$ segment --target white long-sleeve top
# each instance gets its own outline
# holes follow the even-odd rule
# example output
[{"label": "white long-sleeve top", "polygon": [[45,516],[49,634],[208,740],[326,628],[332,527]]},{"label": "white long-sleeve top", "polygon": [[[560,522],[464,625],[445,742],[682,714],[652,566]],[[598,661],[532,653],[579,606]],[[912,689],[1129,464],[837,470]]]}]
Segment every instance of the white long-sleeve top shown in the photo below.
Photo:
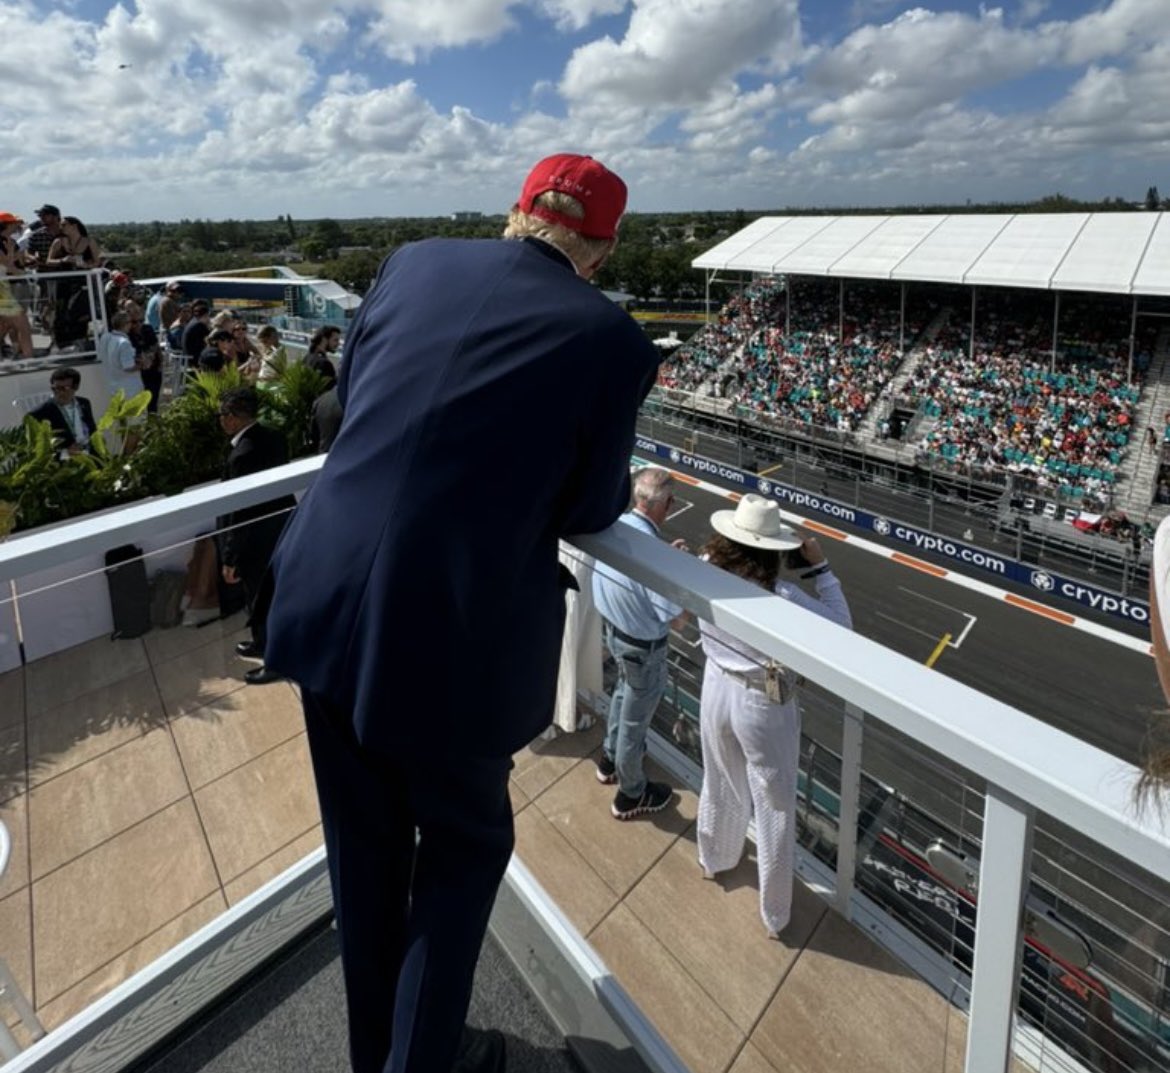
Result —
[{"label": "white long-sleeve top", "polygon": [[[779,579],[774,590],[777,595],[848,629],[852,629],[851,614],[839,580],[830,569],[814,578],[816,596],[811,595],[791,581]],[[758,671],[768,662],[768,657],[727,632],[706,622],[700,622],[702,645],[706,658],[715,662],[722,668],[739,673]]]}]

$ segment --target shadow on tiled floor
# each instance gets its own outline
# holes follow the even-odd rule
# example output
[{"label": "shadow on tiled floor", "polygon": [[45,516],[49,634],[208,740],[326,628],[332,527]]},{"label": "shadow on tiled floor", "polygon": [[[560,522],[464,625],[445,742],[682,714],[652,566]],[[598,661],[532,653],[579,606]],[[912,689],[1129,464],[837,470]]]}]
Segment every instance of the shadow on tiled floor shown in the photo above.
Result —
[{"label": "shadow on tiled floor", "polygon": [[[322,837],[297,691],[286,683],[247,688],[234,648],[244,626],[239,616],[201,629],[159,630],[134,641],[93,641],[0,677],[0,815],[12,833],[14,853],[0,885],[0,951],[48,1028],[58,1025],[319,845]],[[667,811],[621,824],[608,811],[614,791],[593,776],[601,728],[537,741],[517,755],[511,781],[519,855],[695,1073],[849,1070],[907,1073],[961,1068],[963,1022],[936,995],[801,886],[796,893],[793,922],[778,942],[767,941],[759,918],[754,859],[715,882],[701,881],[694,849],[695,794],[681,788]]]}]

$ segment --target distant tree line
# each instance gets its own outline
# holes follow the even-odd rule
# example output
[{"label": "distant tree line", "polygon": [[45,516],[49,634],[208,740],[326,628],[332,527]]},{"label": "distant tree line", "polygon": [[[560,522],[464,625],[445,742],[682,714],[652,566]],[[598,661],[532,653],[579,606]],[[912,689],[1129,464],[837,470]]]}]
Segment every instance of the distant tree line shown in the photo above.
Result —
[{"label": "distant tree line", "polygon": [[[305,263],[305,271],[332,280],[361,295],[368,289],[382,260],[400,245],[428,237],[494,238],[504,226],[504,215],[487,215],[470,219],[426,217],[297,220],[282,213],[272,220],[222,220],[184,219],[177,222],[130,222],[90,227],[103,247],[139,279],[235,269],[267,263]],[[902,205],[885,208],[787,208],[762,211],[737,210],[671,213],[634,213],[624,217],[620,244],[597,278],[602,287],[624,291],[640,299],[687,301],[701,296],[702,283],[690,265],[695,256],[763,215],[874,214],[905,214],[1107,212],[1170,209],[1170,199],[1162,199],[1156,186],[1150,186],[1142,202],[1115,197],[1089,202],[1054,194],[1032,202],[947,205]]]}]

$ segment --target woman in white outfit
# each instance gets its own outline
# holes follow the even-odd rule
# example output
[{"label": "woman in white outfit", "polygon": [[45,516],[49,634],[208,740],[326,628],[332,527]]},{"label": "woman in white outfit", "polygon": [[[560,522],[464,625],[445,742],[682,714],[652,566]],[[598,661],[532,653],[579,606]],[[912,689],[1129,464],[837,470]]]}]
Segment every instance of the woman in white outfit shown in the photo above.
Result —
[{"label": "woman in white outfit", "polygon": [[[801,724],[794,673],[709,623],[700,623],[705,663],[700,712],[700,724],[704,774],[698,814],[698,859],[706,879],[736,866],[741,857],[750,817],[756,818],[761,917],[770,938],[777,938],[790,920],[795,846],[795,812]],[[850,629],[851,617],[842,589],[814,537],[804,538],[781,522],[776,502],[751,493],[741,499],[736,509],[715,512],[710,519],[716,534],[704,548],[703,558]],[[781,579],[782,566],[814,584],[816,596],[809,595],[792,581]]]}]

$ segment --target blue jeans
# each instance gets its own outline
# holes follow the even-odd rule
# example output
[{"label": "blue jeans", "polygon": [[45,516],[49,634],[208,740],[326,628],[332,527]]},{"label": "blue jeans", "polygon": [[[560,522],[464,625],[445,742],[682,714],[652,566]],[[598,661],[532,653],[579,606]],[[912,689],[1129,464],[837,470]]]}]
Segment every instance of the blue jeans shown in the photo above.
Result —
[{"label": "blue jeans", "polygon": [[623,794],[636,799],[641,797],[647,782],[642,765],[648,728],[666,688],[668,645],[664,643],[652,650],[632,645],[615,636],[611,625],[607,622],[604,628],[606,646],[616,662],[619,676],[612,694],[603,749],[606,756],[614,761],[620,790]]}]

